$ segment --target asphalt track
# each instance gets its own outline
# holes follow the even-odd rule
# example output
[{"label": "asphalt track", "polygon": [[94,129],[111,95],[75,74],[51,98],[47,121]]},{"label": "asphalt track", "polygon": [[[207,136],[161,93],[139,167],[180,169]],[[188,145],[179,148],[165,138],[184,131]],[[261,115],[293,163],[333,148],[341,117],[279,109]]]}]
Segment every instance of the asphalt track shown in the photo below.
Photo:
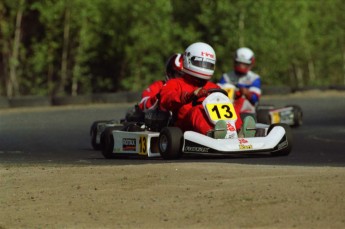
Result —
[{"label": "asphalt track", "polygon": [[[85,165],[112,165],[162,163],[171,163],[158,158],[152,159],[132,157],[110,160],[104,159],[100,152],[92,150],[90,143],[89,129],[92,122],[96,120],[102,120],[119,119],[123,117],[126,111],[133,104],[108,104],[106,105],[91,105],[87,106],[42,108],[27,108],[0,110],[0,164],[25,164],[29,163]],[[179,160],[179,163],[207,161],[215,163],[219,162],[247,164],[284,165],[317,166],[345,166],[345,97],[313,98],[278,97],[280,98],[264,98],[262,102],[266,104],[272,104],[278,106],[296,104],[302,107],[304,115],[304,125],[293,129],[293,150],[289,156],[281,157],[255,156],[220,156],[188,155]]]}]

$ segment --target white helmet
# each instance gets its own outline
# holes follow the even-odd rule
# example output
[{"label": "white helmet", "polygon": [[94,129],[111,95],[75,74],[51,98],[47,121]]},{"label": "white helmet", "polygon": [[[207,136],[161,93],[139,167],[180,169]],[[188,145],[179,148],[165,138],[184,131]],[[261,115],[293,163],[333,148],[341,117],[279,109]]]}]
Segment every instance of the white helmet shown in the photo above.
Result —
[{"label": "white helmet", "polygon": [[209,45],[205,43],[199,42],[191,44],[186,50],[183,56],[183,72],[184,72],[190,75],[203,79],[210,80],[215,70],[216,56],[214,49]]},{"label": "white helmet", "polygon": [[[247,74],[248,72],[254,64],[255,62],[254,52],[250,49],[245,47],[241,47],[243,48],[240,48],[236,51],[234,59],[235,63],[235,64],[234,68],[237,73],[242,74]],[[246,65],[243,65],[244,64]]]},{"label": "white helmet", "polygon": [[244,47],[237,49],[235,56],[235,61],[238,62],[248,64],[253,64],[255,60],[254,53],[251,49]]}]

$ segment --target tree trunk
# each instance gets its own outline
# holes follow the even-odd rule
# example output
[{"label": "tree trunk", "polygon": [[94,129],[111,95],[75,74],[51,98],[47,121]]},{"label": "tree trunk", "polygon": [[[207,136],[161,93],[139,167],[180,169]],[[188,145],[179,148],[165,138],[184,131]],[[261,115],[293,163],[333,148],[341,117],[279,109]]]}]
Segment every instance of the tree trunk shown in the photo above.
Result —
[{"label": "tree trunk", "polygon": [[8,77],[9,79],[8,64],[9,60],[9,56],[5,45],[4,44],[2,51],[1,49],[2,55],[2,67],[1,65],[2,71],[0,74],[4,75],[3,76],[3,80],[1,80],[2,86],[3,84],[2,88],[6,94],[7,96],[7,82],[9,82]]},{"label": "tree trunk", "polygon": [[61,67],[60,72],[61,76],[59,86],[58,84],[57,94],[63,95],[64,93],[64,89],[67,81],[68,75],[68,52],[70,36],[70,11],[69,7],[66,7],[65,10],[64,28],[63,41],[63,46],[61,63]]},{"label": "tree trunk", "polygon": [[311,60],[308,61],[309,78],[309,85],[311,82],[311,85],[315,85],[316,81],[315,83],[316,79],[315,69],[314,62]]},{"label": "tree trunk", "polygon": [[303,69],[301,67],[297,66],[296,67],[296,74],[297,82],[297,86],[300,88],[304,86],[303,77]]},{"label": "tree trunk", "polygon": [[16,19],[15,31],[12,50],[9,62],[9,78],[6,86],[7,88],[7,97],[11,98],[12,97],[18,95],[19,95],[19,85],[17,77],[17,69],[19,62],[19,51],[21,32],[21,25],[22,21],[23,9],[24,0],[21,0],[20,3],[19,8],[17,12]]},{"label": "tree trunk", "polygon": [[79,80],[83,73],[82,72],[82,59],[84,52],[83,53],[84,49],[83,37],[86,33],[86,27],[87,22],[85,17],[82,17],[81,20],[82,20],[81,27],[79,31],[79,40],[77,50],[75,56],[75,63],[73,67],[72,76],[72,87],[71,92],[72,96],[77,96],[78,94],[78,90],[79,86],[78,84]]},{"label": "tree trunk", "polygon": [[[78,81],[77,76],[73,74],[72,82],[71,95],[73,96],[77,96],[78,94]],[[73,72],[80,72],[80,70],[78,69],[80,69],[78,65],[76,68],[75,66],[75,71]]]},{"label": "tree trunk", "polygon": [[52,98],[54,95],[54,85],[53,81],[54,67],[53,63],[49,63],[48,67],[47,76],[47,85],[49,94]]},{"label": "tree trunk", "polygon": [[344,47],[343,54],[343,84],[345,87],[345,49]]}]

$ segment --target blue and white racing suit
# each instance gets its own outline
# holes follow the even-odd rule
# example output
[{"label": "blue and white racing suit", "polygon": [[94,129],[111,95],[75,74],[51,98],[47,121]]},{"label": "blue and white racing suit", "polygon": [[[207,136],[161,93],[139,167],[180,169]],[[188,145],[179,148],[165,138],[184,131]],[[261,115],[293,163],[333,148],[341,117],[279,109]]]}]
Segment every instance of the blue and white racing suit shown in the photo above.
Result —
[{"label": "blue and white racing suit", "polygon": [[[240,107],[241,112],[255,112],[255,106],[259,101],[261,94],[261,80],[259,75],[251,71],[248,71],[248,73],[244,75],[239,75],[234,71],[230,71],[232,72],[224,73],[219,81],[219,85],[226,84],[230,84],[235,85],[238,89],[242,88],[246,88],[250,91],[250,96],[249,101],[246,98],[237,92],[237,96],[236,101],[237,99],[239,104],[240,102],[241,109]],[[248,102],[243,101],[247,100]]]}]

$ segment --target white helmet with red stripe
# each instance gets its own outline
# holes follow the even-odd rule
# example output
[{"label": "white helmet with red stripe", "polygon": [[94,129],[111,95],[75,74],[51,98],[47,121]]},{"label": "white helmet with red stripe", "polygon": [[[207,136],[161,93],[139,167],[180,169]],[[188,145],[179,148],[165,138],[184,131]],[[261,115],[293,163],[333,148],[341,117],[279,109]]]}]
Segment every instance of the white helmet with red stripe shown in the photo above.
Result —
[{"label": "white helmet with red stripe", "polygon": [[214,73],[216,61],[216,55],[214,49],[210,45],[201,42],[197,42],[190,45],[185,51],[183,57],[183,72],[201,79],[210,80]]},{"label": "white helmet with red stripe", "polygon": [[235,64],[234,68],[237,73],[243,74],[247,74],[250,69],[254,66],[255,60],[254,52],[250,49],[246,47],[243,47],[238,49],[237,48],[234,59],[234,64]]}]

